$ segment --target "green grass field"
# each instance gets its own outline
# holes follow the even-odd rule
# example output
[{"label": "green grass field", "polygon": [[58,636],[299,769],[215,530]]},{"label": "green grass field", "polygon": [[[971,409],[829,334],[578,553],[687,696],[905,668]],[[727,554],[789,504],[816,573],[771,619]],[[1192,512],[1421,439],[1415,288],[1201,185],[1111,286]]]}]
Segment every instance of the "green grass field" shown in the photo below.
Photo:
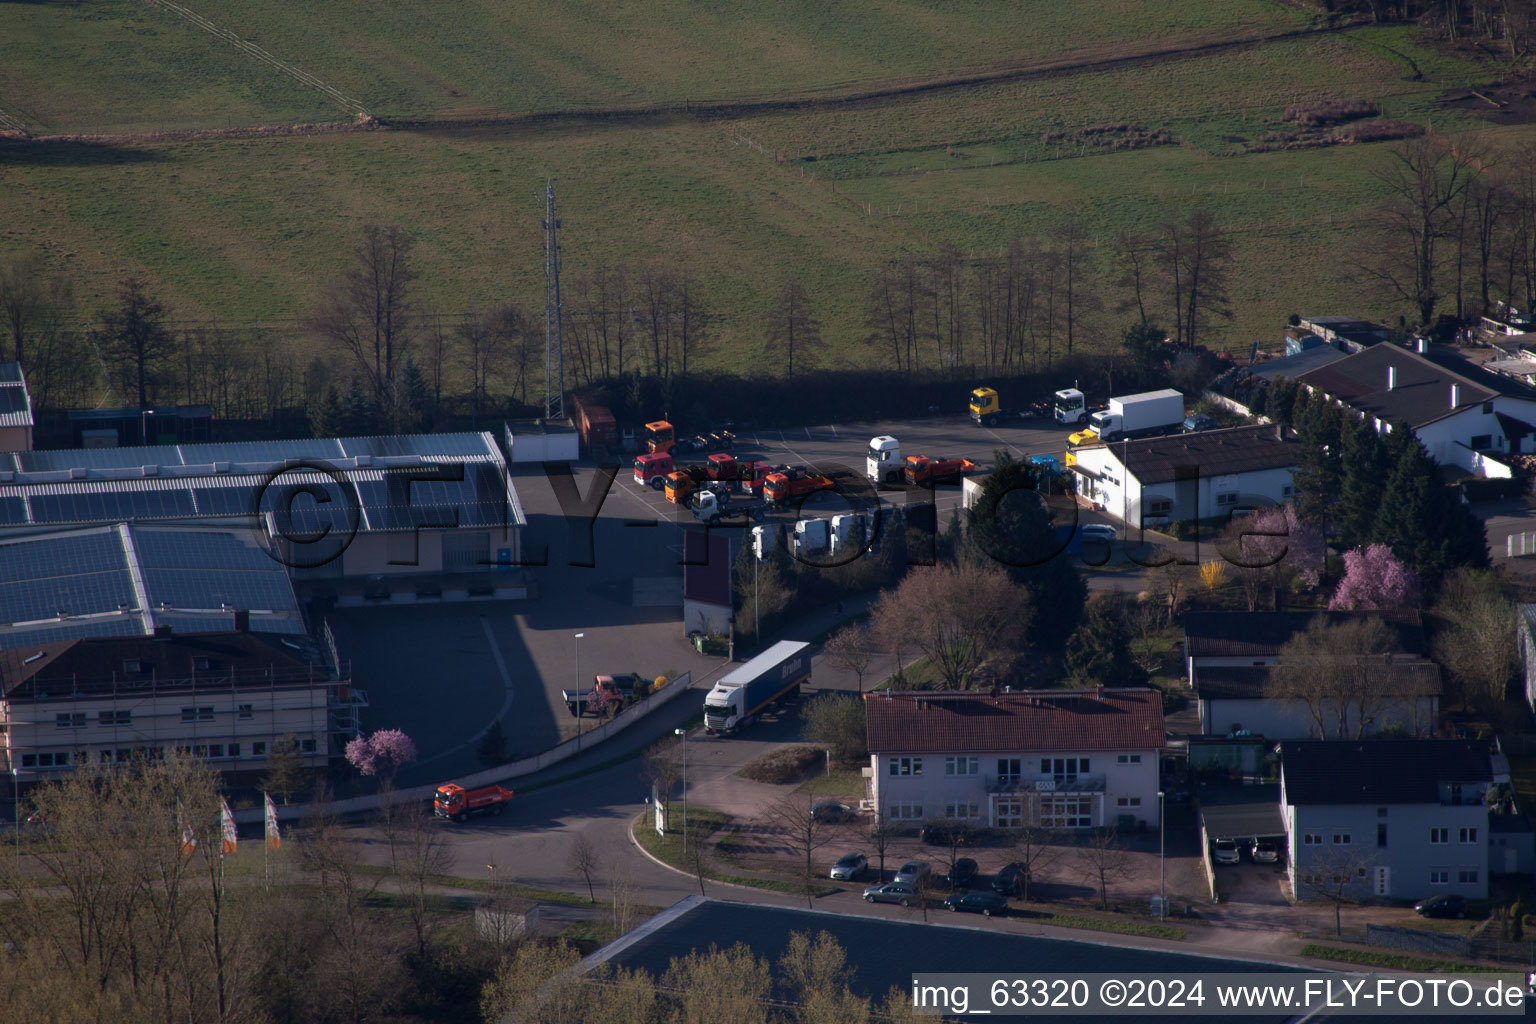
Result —
[{"label": "green grass field", "polygon": [[[15,145],[0,150],[0,257],[40,248],[95,309],[124,273],[143,276],[179,318],[290,320],[312,308],[322,282],[339,274],[363,222],[399,222],[418,234],[423,305],[445,311],[472,310],[511,296],[542,304],[541,184],[558,177],[567,274],[601,263],[663,259],[693,271],[717,322],[714,351],[698,364],[751,373],[771,371],[757,326],[778,279],[792,273],[807,282],[825,329],[824,366],[871,364],[877,357],[863,344],[865,295],[883,263],[949,246],[974,257],[997,253],[1013,235],[1049,237],[1069,208],[1083,209],[1095,241],[1094,274],[1110,280],[1115,232],[1151,226],[1165,209],[1210,208],[1233,233],[1237,257],[1230,287],[1234,317],[1206,340],[1237,351],[1277,341],[1285,315],[1340,311],[1395,320],[1398,309],[1346,274],[1341,254],[1371,216],[1385,144],[1257,153],[1243,151],[1285,125],[1285,106],[1330,97],[1372,99],[1386,115],[1450,131],[1478,125],[1434,108],[1440,93],[1496,74],[1417,44],[1409,27],[1348,29],[1119,66],[1060,71],[1062,65],[1305,29],[1309,16],[1272,0],[1171,4],[1126,0],[1092,10],[1040,0],[955,6],[930,0],[741,6],[673,0],[644,5],[467,2],[464,6],[253,3],[194,6],[195,11],[363,102],[375,116],[432,120],[417,129],[299,136]],[[71,4],[10,4],[0,43],[0,110],[33,133],[150,131],[349,119],[335,102],[157,6],[123,0],[84,0]],[[684,102],[846,94],[1005,66],[1035,72],[1006,81],[847,102],[699,115]],[[1101,150],[1048,135],[1106,123],[1167,132],[1168,144],[1136,150]],[[1085,323],[1090,345],[1118,335],[1126,320],[1107,285]],[[516,120],[523,112],[649,106],[664,108],[645,118]],[[1531,143],[1530,129],[1480,127],[1487,142],[1514,150]]]}]

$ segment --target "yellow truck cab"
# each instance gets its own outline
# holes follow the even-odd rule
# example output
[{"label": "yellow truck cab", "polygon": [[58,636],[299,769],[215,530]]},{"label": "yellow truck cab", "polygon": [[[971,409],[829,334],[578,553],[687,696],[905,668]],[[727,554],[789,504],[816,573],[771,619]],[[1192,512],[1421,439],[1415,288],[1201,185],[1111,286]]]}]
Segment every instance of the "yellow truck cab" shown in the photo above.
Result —
[{"label": "yellow truck cab", "polygon": [[979,425],[994,425],[1000,410],[1000,406],[998,392],[991,388],[975,388],[970,395],[969,408],[971,421]]}]

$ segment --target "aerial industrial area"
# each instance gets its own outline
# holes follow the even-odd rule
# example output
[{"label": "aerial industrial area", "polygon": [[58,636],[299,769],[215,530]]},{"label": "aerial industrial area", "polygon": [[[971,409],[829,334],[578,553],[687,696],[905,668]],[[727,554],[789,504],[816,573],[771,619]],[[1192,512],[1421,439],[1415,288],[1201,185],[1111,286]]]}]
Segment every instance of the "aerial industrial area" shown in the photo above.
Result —
[{"label": "aerial industrial area", "polygon": [[1383,1012],[1520,1014],[1536,961],[1536,597],[1536,194],[1528,167],[1536,16],[1529,4],[1129,3],[1115,21],[1039,3],[730,11],[692,0],[607,8],[339,4],[329,11],[85,0],[0,11],[0,448],[0,862],[0,1002],[15,1021],[899,1021],[1063,1012],[1089,1017],[1354,1015],[1367,979]]}]

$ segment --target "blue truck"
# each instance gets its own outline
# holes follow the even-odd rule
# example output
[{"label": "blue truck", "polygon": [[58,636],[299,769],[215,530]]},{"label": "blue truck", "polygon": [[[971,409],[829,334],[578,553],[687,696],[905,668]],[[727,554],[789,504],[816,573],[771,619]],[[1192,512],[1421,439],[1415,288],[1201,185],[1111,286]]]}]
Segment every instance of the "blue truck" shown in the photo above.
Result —
[{"label": "blue truck", "polygon": [[809,680],[811,658],[807,642],[781,641],[721,678],[706,697],[704,705],[704,724],[709,734],[730,734],[751,724],[761,712],[781,701],[798,696],[801,686]]}]

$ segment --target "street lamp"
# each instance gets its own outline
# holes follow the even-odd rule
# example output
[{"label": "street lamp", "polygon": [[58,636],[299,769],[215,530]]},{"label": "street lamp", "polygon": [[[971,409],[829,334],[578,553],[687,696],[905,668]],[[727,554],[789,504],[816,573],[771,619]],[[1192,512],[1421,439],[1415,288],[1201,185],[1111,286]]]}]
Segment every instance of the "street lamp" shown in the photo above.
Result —
[{"label": "street lamp", "polygon": [[1160,921],[1166,918],[1166,887],[1165,864],[1165,835],[1164,792],[1160,790],[1157,794],[1159,814],[1160,850]]},{"label": "street lamp", "polygon": [[683,851],[687,850],[688,806],[686,740],[686,729],[679,727],[674,729],[674,734],[681,737],[682,747],[683,789]]},{"label": "street lamp", "polygon": [[[577,752],[581,750],[582,718],[585,710],[584,703],[581,697],[581,677],[579,663],[579,641],[586,635],[582,632],[574,635],[575,661],[575,685],[577,697],[576,704],[576,715],[578,719]],[[590,696],[595,697],[595,693]]]}]

